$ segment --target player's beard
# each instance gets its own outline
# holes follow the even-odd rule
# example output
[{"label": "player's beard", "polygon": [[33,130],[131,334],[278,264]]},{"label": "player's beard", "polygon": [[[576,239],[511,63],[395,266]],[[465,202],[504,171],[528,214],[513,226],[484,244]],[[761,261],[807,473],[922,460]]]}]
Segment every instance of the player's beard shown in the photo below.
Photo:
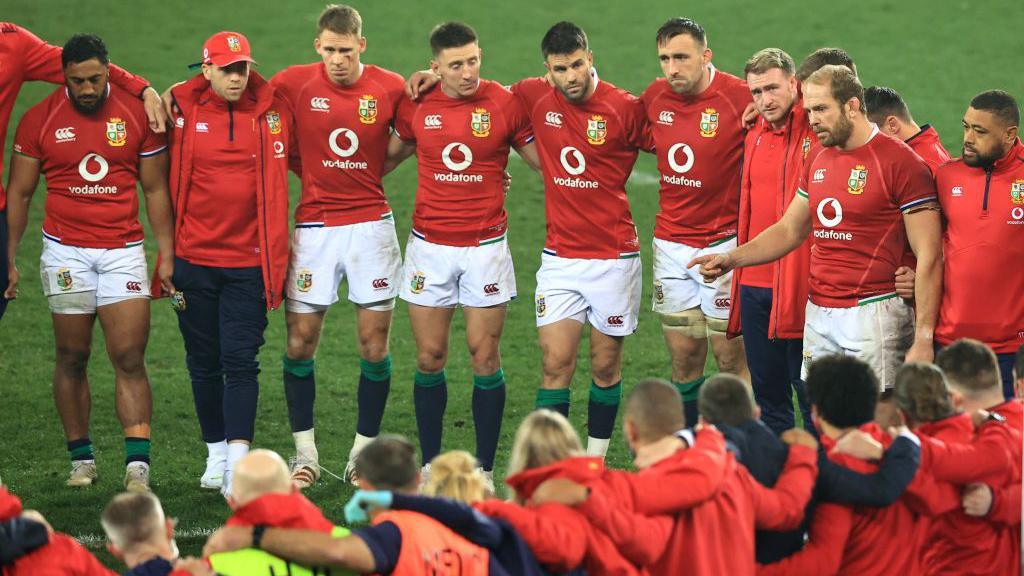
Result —
[{"label": "player's beard", "polygon": [[836,123],[831,129],[827,130],[829,136],[824,140],[820,143],[825,147],[842,146],[846,144],[852,133],[853,129],[853,123],[847,118],[841,115],[838,119]]},{"label": "player's beard", "polygon": [[70,99],[74,108],[83,114],[90,115],[94,113],[102,107],[106,98],[106,88],[100,91],[100,92],[97,98],[88,104],[81,102],[77,96],[72,96]]},{"label": "player's beard", "polygon": [[972,158],[964,154],[965,148],[962,147],[962,153],[961,155],[965,164],[971,167],[977,167],[988,168],[994,165],[994,163],[1002,157],[1006,153],[995,150],[992,154],[984,155],[976,149],[971,150],[976,155]]},{"label": "player's beard", "polygon": [[567,87],[558,86],[559,90],[568,101],[577,103],[584,100],[590,91],[593,79],[590,71],[585,76],[582,82],[582,90],[578,96],[571,96],[568,91]]}]

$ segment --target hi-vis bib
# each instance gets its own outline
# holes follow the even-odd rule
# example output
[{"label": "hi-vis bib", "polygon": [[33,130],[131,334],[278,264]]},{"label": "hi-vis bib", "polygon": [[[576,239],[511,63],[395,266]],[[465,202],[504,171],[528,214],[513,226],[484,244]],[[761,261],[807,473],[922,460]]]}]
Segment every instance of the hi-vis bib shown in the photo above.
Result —
[{"label": "hi-vis bib", "polygon": [[[354,573],[343,570],[302,566],[269,554],[264,551],[250,548],[212,555],[209,560],[214,570],[219,574],[225,576],[346,576]],[[350,535],[349,530],[336,526],[332,532],[332,537],[339,538]]]}]

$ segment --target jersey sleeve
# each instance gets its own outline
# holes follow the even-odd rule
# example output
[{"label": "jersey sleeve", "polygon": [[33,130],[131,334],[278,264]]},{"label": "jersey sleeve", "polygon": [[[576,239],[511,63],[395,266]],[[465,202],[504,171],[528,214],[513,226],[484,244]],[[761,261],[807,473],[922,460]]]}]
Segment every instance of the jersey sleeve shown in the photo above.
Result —
[{"label": "jersey sleeve", "polygon": [[824,503],[818,506],[809,530],[808,541],[802,550],[776,563],[758,566],[757,576],[815,576],[823,574],[837,574],[841,564],[843,551],[853,525],[853,513],[851,508],[835,504]]},{"label": "jersey sleeve", "polygon": [[667,515],[649,516],[637,514],[623,505],[622,501],[609,494],[605,494],[605,490],[599,486],[594,488],[586,501],[579,508],[592,524],[608,536],[622,556],[637,566],[650,565],[662,555],[669,540],[674,524],[672,517]]},{"label": "jersey sleeve", "polygon": [[273,75],[268,82],[274,89],[276,94],[294,114],[295,108],[295,100],[294,87],[298,84],[291,79],[290,69],[286,68]]},{"label": "jersey sleeve", "polygon": [[543,78],[531,77],[519,81],[511,85],[510,89],[520,101],[527,112],[531,110],[532,104],[544,95],[550,87]]},{"label": "jersey sleeve", "polygon": [[738,472],[746,485],[752,502],[755,515],[756,528],[776,531],[796,529],[804,517],[804,510],[810,498],[817,472],[817,451],[804,446],[790,446],[784,470],[772,488],[764,487],[750,476],[746,469],[740,466]]},{"label": "jersey sleeve", "polygon": [[508,116],[510,124],[511,142],[512,147],[519,148],[533,141],[534,135],[531,121],[524,105],[519,99],[513,96],[508,103]]},{"label": "jersey sleeve", "polygon": [[992,423],[981,427],[975,437],[974,441],[969,444],[952,443],[929,437],[922,437],[922,442],[927,444],[931,463],[931,472],[938,480],[957,484],[964,484],[994,480],[992,476],[1001,476],[1008,473],[1014,469],[1013,457],[1006,448],[1020,442],[1020,438],[1005,424]]},{"label": "jersey sleeve", "polygon": [[1013,482],[999,489],[992,489],[993,495],[993,502],[988,517],[992,522],[996,522],[1011,526],[1020,527],[1022,515],[1022,488],[1020,482]]},{"label": "jersey sleeve", "polygon": [[384,575],[392,574],[397,566],[402,545],[402,533],[394,522],[386,521],[375,525],[359,529],[353,532],[353,535],[363,540],[373,555],[376,573]]},{"label": "jersey sleeve", "polygon": [[638,98],[630,97],[629,101],[626,106],[625,116],[627,123],[627,137],[630,145],[638,149],[648,152],[654,152],[654,146],[653,133],[647,121],[645,104]]},{"label": "jersey sleeve", "polygon": [[[630,487],[637,512],[648,515],[675,514],[695,506],[712,497],[720,488],[727,466],[724,438],[716,429],[705,428],[698,432],[695,444],[681,456],[673,456],[671,461],[664,462],[631,477]],[[687,486],[687,490],[679,490],[678,486]]]},{"label": "jersey sleeve", "polygon": [[42,154],[40,135],[40,124],[42,117],[37,108],[32,108],[23,116],[16,130],[13,146],[13,151],[21,155],[41,160]]},{"label": "jersey sleeve", "polygon": [[413,127],[413,120],[418,105],[406,97],[403,97],[395,114],[393,127],[396,135],[405,142],[416,142],[415,133]]},{"label": "jersey sleeve", "polygon": [[892,184],[890,188],[891,200],[901,211],[906,212],[914,208],[930,202],[937,202],[937,195],[934,181],[928,165],[911,151],[906,150],[907,154],[901,154],[899,160],[895,163]]},{"label": "jersey sleeve", "polygon": [[587,551],[587,522],[583,515],[575,510],[556,503],[546,503],[534,508],[525,508],[512,503],[493,499],[475,504],[477,508],[485,514],[508,522],[521,536],[536,556],[537,561],[553,572],[558,573],[567,572],[579,566],[583,561]]},{"label": "jersey sleeve", "polygon": [[[149,127],[148,122],[142,122],[143,134],[143,140],[139,155],[142,157],[149,157],[164,152],[167,148],[167,134],[158,134],[152,131]],[[144,114],[141,120],[145,120]]]},{"label": "jersey sleeve", "polygon": [[896,438],[885,452],[877,472],[865,474],[849,469],[830,460],[824,450],[820,450],[818,461],[819,471],[816,486],[818,500],[845,504],[881,507],[890,505],[900,497],[916,476],[920,463],[921,448],[911,439],[901,435]]}]

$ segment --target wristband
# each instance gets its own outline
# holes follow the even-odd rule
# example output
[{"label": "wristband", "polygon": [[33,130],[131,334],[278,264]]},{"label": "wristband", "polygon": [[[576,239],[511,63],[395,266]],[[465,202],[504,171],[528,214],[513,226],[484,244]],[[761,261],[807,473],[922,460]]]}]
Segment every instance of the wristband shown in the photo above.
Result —
[{"label": "wristband", "polygon": [[257,549],[261,549],[261,542],[267,526],[262,524],[258,524],[253,526],[252,537],[252,542],[251,547]]}]

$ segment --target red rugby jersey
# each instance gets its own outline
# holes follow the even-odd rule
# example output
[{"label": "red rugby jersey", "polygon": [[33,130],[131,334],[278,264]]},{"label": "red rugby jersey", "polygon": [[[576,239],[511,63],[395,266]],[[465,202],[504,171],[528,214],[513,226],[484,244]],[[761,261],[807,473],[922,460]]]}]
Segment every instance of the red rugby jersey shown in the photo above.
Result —
[{"label": "red rugby jersey", "polygon": [[296,123],[299,163],[292,166],[302,179],[302,192],[295,216],[297,224],[345,225],[374,220],[390,212],[381,181],[391,126],[404,89],[404,81],[400,75],[372,65],[365,65],[358,80],[350,86],[337,85],[328,77],[322,62],[288,67],[273,76],[269,82],[288,103]]},{"label": "red rugby jersey", "polygon": [[504,207],[503,175],[510,148],[523,146],[534,140],[529,117],[514,95],[498,83],[482,79],[477,91],[468,98],[450,98],[438,87],[416,101],[404,99],[399,106],[395,122],[395,132],[404,141],[416,141],[419,178],[413,218],[413,233],[434,243],[456,246],[471,246],[503,235],[507,227],[507,217]]},{"label": "red rugby jersey", "polygon": [[98,110],[89,115],[75,109],[65,88],[59,88],[27,111],[17,128],[14,145],[15,152],[38,160],[48,185],[43,230],[45,236],[62,244],[92,248],[117,248],[142,242],[143,229],[138,219],[138,196],[136,185],[138,179],[140,158],[163,152],[166,148],[166,137],[150,131],[142,100],[109,83],[106,100]]},{"label": "red rugby jersey", "polygon": [[926,162],[933,173],[943,164],[951,159],[951,156],[943,146],[937,131],[930,124],[926,124],[921,127],[919,132],[905,141],[911,148],[916,153]]},{"label": "red rugby jersey", "polygon": [[645,126],[643,106],[639,99],[607,82],[600,80],[590,99],[578,104],[570,102],[556,89],[540,78],[529,78],[513,84],[512,90],[524,103],[533,125],[544,178],[547,233],[545,252],[562,257],[604,259],[638,256],[639,244],[625,188],[639,149],[653,150],[653,142]]},{"label": "red rugby jersey", "polygon": [[907,239],[903,221],[903,212],[921,204],[936,201],[935,187],[928,166],[905,144],[874,129],[868,142],[858,148],[847,151],[834,147],[825,148],[809,163],[807,171],[802,177],[798,194],[808,200],[812,225],[810,272],[810,299],[820,306],[851,307],[867,299],[895,293],[894,272],[900,265]]},{"label": "red rugby jersey", "polygon": [[660,210],[657,216],[654,234],[656,238],[702,248],[722,242],[736,236],[745,131],[742,124],[742,113],[752,98],[746,83],[732,75],[710,68],[711,83],[702,93],[692,97],[675,93],[665,78],[656,79],[641,96],[656,147],[660,180]]}]

